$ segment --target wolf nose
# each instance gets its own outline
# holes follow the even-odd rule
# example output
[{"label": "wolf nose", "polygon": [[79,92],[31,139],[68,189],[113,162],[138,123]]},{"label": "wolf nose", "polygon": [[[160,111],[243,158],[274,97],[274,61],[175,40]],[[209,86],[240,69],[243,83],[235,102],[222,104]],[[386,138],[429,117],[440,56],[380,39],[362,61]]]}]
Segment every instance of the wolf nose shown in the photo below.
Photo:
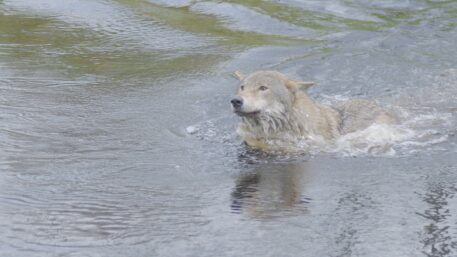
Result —
[{"label": "wolf nose", "polygon": [[238,108],[242,106],[243,104],[243,99],[240,97],[236,97],[234,98],[230,101],[232,105],[234,108]]}]

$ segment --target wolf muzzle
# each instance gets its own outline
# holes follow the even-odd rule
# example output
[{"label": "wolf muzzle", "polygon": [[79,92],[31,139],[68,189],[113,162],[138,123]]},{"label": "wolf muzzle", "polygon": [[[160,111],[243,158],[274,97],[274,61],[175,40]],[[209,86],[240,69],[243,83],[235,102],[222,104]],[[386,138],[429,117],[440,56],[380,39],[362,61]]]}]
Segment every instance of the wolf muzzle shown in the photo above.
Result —
[{"label": "wolf muzzle", "polygon": [[230,101],[234,109],[240,109],[238,108],[242,107],[243,103],[243,98],[242,98],[238,96],[237,96]]}]

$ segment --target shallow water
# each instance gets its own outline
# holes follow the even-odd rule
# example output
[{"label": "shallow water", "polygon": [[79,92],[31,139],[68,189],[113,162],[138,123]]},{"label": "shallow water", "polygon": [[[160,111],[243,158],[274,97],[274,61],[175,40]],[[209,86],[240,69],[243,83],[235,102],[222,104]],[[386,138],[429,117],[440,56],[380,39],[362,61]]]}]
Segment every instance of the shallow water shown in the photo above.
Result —
[{"label": "shallow water", "polygon": [[[172,0],[75,0],[67,1],[39,0],[0,0],[0,226],[0,256],[381,256],[457,256],[457,129],[457,1],[386,0],[370,1],[208,1]],[[238,118],[230,112],[229,100],[236,92],[237,82],[230,74],[237,69],[247,73],[259,69],[277,69],[296,79],[314,80],[319,84],[308,92],[319,101],[330,103],[353,98],[372,99],[396,113],[403,122],[395,127],[375,127],[341,139],[337,148],[305,155],[275,156],[248,150],[234,133]],[[388,149],[379,153],[369,150],[380,145]]]}]

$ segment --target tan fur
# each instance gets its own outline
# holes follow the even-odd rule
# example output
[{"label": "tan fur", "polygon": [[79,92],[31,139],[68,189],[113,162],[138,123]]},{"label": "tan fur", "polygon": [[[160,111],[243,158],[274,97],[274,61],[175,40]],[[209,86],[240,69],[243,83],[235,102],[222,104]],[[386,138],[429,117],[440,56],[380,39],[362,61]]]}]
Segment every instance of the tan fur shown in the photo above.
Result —
[{"label": "tan fur", "polygon": [[288,79],[285,75],[275,71],[258,71],[247,76],[237,71],[236,76],[241,82],[237,97],[243,100],[243,107],[233,109],[242,119],[237,132],[248,145],[266,151],[287,151],[294,148],[294,144],[301,140],[309,140],[325,142],[330,142],[341,135],[365,128],[376,122],[383,123],[395,122],[392,117],[374,103],[364,100],[357,100],[349,101],[336,107],[327,106],[316,102],[309,97],[304,91],[315,83],[298,81]]}]

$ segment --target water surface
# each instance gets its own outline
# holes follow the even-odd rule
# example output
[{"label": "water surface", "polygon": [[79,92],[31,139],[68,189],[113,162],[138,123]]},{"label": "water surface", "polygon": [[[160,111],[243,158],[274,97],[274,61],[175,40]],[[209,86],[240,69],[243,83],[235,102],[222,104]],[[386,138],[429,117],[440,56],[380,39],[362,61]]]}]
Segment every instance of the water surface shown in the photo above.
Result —
[{"label": "water surface", "polygon": [[[0,223],[0,256],[359,256],[457,256],[457,141],[456,137],[457,113],[457,3],[453,1],[344,1],[287,0],[283,1],[94,0],[2,0],[0,4]],[[395,112],[402,120],[397,137],[391,137],[391,130],[365,131],[361,136],[366,146],[356,147],[344,140],[334,151],[295,156],[277,156],[258,153],[245,147],[235,133],[238,118],[230,112],[229,99],[235,94],[237,82],[231,75],[234,70],[249,72],[259,69],[276,69],[296,79],[313,80],[318,84],[308,92],[319,101],[330,103],[352,98],[372,99]],[[369,150],[373,144],[383,144],[389,150],[375,154]]]}]

